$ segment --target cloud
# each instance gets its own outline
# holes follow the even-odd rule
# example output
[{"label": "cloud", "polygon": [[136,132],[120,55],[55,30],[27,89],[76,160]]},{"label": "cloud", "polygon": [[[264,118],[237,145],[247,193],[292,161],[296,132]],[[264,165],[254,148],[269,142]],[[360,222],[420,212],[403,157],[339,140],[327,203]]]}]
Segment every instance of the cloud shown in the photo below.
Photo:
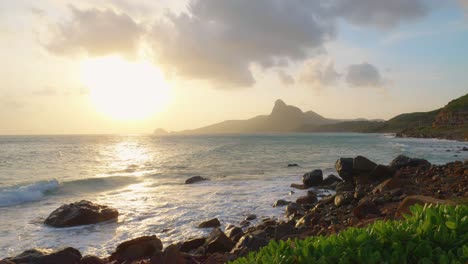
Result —
[{"label": "cloud", "polygon": [[341,75],[336,71],[334,61],[330,59],[313,59],[305,62],[300,72],[298,78],[300,82],[314,89],[319,90],[328,86],[335,84]]},{"label": "cloud", "polygon": [[394,27],[403,22],[410,21],[425,16],[429,11],[428,0],[332,0],[328,9],[330,13],[343,18],[354,24],[362,26],[369,26],[379,28],[388,29]]},{"label": "cloud", "polygon": [[366,62],[365,63],[349,65],[348,70],[346,77],[346,81],[350,87],[355,87],[381,88],[385,85],[385,83],[380,73],[377,68],[373,65]]},{"label": "cloud", "polygon": [[287,73],[283,70],[279,70],[277,73],[278,75],[278,77],[282,84],[286,86],[293,85],[295,83],[295,79],[289,74]]},{"label": "cloud", "polygon": [[117,53],[132,57],[137,51],[141,34],[145,31],[132,18],[125,14],[118,14],[109,9],[102,11],[97,9],[79,10],[73,6],[69,6],[72,15],[71,20],[58,24],[55,31],[53,32],[51,40],[45,45],[50,52],[58,54],[65,54],[85,51],[90,55],[96,56]]}]

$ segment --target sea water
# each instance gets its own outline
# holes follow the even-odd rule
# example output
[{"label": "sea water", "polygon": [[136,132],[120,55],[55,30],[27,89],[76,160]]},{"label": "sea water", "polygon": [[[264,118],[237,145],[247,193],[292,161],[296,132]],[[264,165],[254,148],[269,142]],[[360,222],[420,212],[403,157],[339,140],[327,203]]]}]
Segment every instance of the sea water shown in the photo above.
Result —
[{"label": "sea water", "polygon": [[[326,175],[335,173],[334,162],[340,157],[365,156],[378,163],[387,164],[399,154],[428,159],[431,163],[440,164],[452,161],[468,159],[468,152],[462,150],[468,143],[430,139],[403,139],[384,134],[324,133],[306,134],[274,134],[195,136],[108,135],[64,136],[0,136],[0,259],[34,247],[53,248],[72,246],[87,254],[106,256],[113,251],[118,244],[126,240],[145,235],[157,235],[167,245],[193,237],[205,236],[209,230],[197,229],[198,222],[215,217],[219,218],[224,227],[228,224],[238,224],[247,214],[256,214],[259,220],[270,217],[283,218],[284,208],[273,208],[272,204],[279,199],[294,200],[306,192],[290,189],[290,183],[300,183],[303,174],[314,169],[322,169]],[[43,225],[44,219],[61,204],[79,201],[83,199],[115,207],[121,212],[117,221],[92,225],[58,229]],[[191,185],[183,184],[186,179],[197,174],[211,180]],[[292,163],[297,163],[299,167],[287,167]]]}]

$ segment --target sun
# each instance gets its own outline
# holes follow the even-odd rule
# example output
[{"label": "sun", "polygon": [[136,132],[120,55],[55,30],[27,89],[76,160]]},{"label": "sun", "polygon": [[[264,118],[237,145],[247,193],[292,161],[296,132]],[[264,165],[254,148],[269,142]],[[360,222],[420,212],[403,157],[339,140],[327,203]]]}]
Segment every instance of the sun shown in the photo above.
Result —
[{"label": "sun", "polygon": [[83,84],[89,89],[91,100],[98,111],[114,119],[128,120],[143,119],[163,110],[167,104],[170,96],[170,90],[160,70],[156,68],[153,64],[147,61],[141,61],[131,62],[116,56],[106,57],[88,59],[82,62],[81,76]]}]

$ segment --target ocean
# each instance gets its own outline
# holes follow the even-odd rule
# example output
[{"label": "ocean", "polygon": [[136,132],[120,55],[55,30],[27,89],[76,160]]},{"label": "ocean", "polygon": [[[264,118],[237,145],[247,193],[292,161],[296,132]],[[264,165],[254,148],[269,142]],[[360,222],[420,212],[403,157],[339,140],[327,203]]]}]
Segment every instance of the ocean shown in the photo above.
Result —
[{"label": "ocean", "polygon": [[[272,204],[279,199],[294,200],[306,192],[289,188],[291,183],[300,183],[303,174],[314,169],[323,169],[325,175],[335,173],[334,162],[340,157],[351,157],[362,155],[378,163],[387,164],[399,154],[428,159],[431,163],[440,164],[452,161],[468,159],[468,151],[461,151],[468,143],[431,139],[404,139],[382,134],[328,133],[313,133],[309,134],[273,134],[194,136],[112,135],[55,136],[0,136],[0,259],[34,247],[53,248],[72,246],[84,253],[105,256],[114,251],[116,246],[123,241],[140,236],[156,234],[165,246],[188,238],[206,235],[209,230],[197,229],[198,223],[217,216],[225,227],[228,223],[237,224],[248,214],[256,214],[259,220],[270,217],[282,218],[285,208],[273,208]],[[83,199],[115,207],[121,212],[118,221],[86,226],[58,229],[43,225],[44,219],[61,204],[79,201]],[[186,186],[183,181],[197,174],[211,180]],[[300,167],[287,167],[291,163],[297,163]]]}]

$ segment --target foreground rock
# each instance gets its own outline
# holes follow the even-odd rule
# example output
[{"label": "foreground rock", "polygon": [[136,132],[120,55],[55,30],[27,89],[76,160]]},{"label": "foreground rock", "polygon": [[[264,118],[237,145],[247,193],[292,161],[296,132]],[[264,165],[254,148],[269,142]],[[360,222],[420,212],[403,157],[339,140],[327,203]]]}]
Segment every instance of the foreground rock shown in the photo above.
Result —
[{"label": "foreground rock", "polygon": [[195,176],[190,178],[185,181],[185,184],[191,184],[203,181],[206,181],[210,179],[199,176]]},{"label": "foreground rock", "polygon": [[117,246],[116,251],[110,256],[110,260],[114,260],[119,262],[128,261],[132,261],[150,257],[162,251],[163,246],[161,240],[154,235],[152,236],[145,236],[137,238],[124,242]]},{"label": "foreground rock", "polygon": [[308,187],[313,187],[322,184],[323,178],[323,174],[322,170],[317,169],[303,175],[303,184]]},{"label": "foreground rock", "polygon": [[208,228],[219,227],[221,225],[220,221],[216,218],[214,218],[203,222],[198,225],[199,228]]},{"label": "foreground rock", "polygon": [[60,228],[65,227],[69,227],[83,225],[95,224],[101,222],[112,220],[117,218],[119,214],[117,209],[108,206],[95,204],[89,201],[83,200],[82,201],[63,205],[51,213],[44,222],[47,225]]},{"label": "foreground rock", "polygon": [[16,264],[66,264],[76,264],[80,263],[82,256],[80,252],[76,249],[69,247],[64,249],[56,251],[45,249],[34,249],[28,250],[12,258],[5,260],[12,262]]}]

